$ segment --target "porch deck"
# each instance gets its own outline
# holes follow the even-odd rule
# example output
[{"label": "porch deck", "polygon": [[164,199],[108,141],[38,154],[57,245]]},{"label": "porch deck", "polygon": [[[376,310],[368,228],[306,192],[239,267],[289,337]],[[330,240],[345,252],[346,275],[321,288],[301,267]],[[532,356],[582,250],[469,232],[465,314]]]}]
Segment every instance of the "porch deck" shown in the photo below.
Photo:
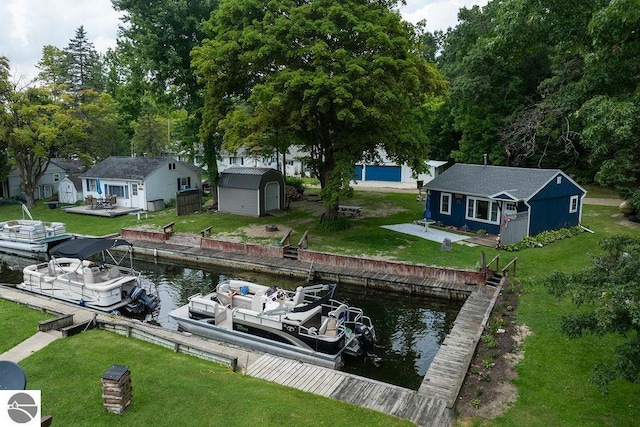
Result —
[{"label": "porch deck", "polygon": [[93,208],[89,205],[84,205],[82,206],[63,207],[63,210],[68,213],[72,213],[88,215],[107,217],[112,217],[126,215],[131,213],[135,213],[143,210],[139,208],[133,208],[117,206],[112,207],[109,209],[97,209]]}]

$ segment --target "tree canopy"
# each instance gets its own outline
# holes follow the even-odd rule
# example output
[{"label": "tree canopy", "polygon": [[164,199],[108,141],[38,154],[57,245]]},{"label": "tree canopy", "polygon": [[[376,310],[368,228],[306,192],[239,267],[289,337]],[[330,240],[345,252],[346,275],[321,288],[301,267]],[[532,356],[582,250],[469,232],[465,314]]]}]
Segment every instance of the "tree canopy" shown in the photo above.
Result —
[{"label": "tree canopy", "polygon": [[193,63],[205,87],[204,134],[224,134],[225,144],[233,144],[234,139],[243,138],[273,146],[283,137],[309,154],[310,166],[320,181],[329,215],[336,209],[341,195],[348,190],[355,164],[365,157],[376,158],[380,147],[396,161],[409,163],[420,172],[428,152],[422,121],[427,96],[442,93],[446,85],[435,67],[423,58],[414,29],[390,8],[395,2],[362,0],[330,1],[299,1],[277,0],[266,3],[257,1],[223,1],[206,26],[211,37],[193,51]]},{"label": "tree canopy", "polygon": [[601,335],[611,333],[623,335],[627,340],[614,351],[614,362],[605,361],[595,366],[591,380],[606,392],[608,384],[615,379],[620,378],[636,383],[640,382],[640,239],[627,236],[609,236],[600,243],[604,253],[593,258],[591,267],[569,274],[554,272],[545,279],[544,283],[549,291],[557,297],[569,297],[579,308],[574,313],[564,316],[561,323],[561,329],[567,335],[574,338],[586,333]]}]

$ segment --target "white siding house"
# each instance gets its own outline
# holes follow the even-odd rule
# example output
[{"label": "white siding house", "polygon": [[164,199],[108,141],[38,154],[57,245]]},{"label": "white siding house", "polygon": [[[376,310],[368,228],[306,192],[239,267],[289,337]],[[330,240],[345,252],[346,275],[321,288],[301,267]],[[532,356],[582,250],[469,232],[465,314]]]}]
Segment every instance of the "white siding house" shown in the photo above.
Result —
[{"label": "white siding house", "polygon": [[[84,170],[84,166],[78,162],[54,158],[50,162],[44,174],[38,181],[35,191],[34,198],[35,200],[51,198],[55,194],[57,194],[60,182],[67,176],[79,175]],[[13,169],[8,175],[8,197],[20,198],[24,199],[25,195],[21,186],[20,179],[20,175],[18,169]]]},{"label": "white siding house", "polygon": [[116,206],[148,210],[149,205],[160,200],[166,202],[176,198],[177,193],[184,190],[201,188],[201,172],[199,168],[188,163],[179,161],[171,157],[152,158],[148,157],[110,157],[81,175],[83,190],[85,197],[91,195],[97,198],[105,197],[107,194],[116,196]]}]

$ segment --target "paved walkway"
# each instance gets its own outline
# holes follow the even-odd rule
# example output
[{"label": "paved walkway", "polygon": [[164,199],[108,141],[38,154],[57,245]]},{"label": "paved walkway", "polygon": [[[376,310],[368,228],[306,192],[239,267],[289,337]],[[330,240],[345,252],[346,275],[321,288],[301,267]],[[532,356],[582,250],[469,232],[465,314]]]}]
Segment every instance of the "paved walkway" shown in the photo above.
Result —
[{"label": "paved walkway", "polygon": [[33,353],[42,349],[57,339],[62,337],[62,332],[53,330],[46,332],[36,332],[35,334],[16,346],[12,348],[4,353],[0,354],[0,360],[6,360],[18,363]]},{"label": "paved walkway", "polygon": [[469,238],[469,236],[461,235],[430,227],[426,231],[424,225],[408,223],[402,223],[404,224],[399,224],[380,226],[383,228],[419,237],[441,243],[447,238],[452,242],[464,240]]}]

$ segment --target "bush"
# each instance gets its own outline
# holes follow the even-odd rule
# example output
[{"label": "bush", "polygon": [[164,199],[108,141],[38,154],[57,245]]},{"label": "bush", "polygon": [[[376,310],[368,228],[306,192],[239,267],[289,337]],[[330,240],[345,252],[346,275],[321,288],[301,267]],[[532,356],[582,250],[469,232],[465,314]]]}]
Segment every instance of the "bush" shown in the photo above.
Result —
[{"label": "bush", "polygon": [[323,218],[316,225],[314,229],[318,231],[329,232],[343,231],[351,228],[351,222],[347,219],[343,217],[339,217],[333,220],[325,219],[323,214]]},{"label": "bush", "polygon": [[297,192],[301,194],[303,193],[305,189],[304,182],[302,178],[294,177],[288,177],[287,176],[286,181],[287,186],[290,186],[295,188]]},{"label": "bush", "polygon": [[576,227],[563,228],[556,230],[545,231],[533,237],[527,236],[517,243],[503,245],[502,249],[510,252],[517,251],[528,248],[542,247],[559,240],[575,236],[583,232],[582,228],[579,226],[574,226]]}]

